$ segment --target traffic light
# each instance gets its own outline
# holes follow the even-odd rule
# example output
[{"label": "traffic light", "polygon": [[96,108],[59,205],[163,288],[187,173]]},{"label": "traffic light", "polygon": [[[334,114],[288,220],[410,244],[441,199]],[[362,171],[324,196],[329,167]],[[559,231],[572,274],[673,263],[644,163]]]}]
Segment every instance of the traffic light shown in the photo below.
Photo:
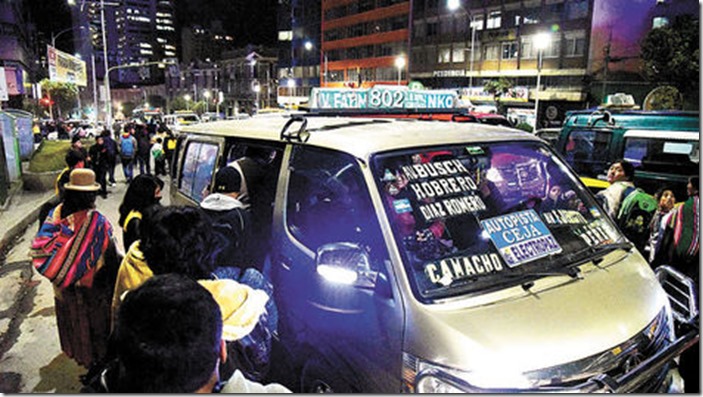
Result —
[{"label": "traffic light", "polygon": [[55,102],[46,97],[42,97],[39,101],[41,105],[49,107],[47,106],[49,106],[54,104]]}]

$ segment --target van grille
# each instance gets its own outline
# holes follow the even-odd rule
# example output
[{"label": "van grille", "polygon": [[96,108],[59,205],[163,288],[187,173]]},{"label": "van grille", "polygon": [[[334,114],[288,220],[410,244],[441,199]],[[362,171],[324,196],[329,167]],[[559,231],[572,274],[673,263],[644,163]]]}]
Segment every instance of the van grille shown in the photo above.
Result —
[{"label": "van grille", "polygon": [[[581,384],[598,375],[606,374],[613,378],[618,378],[632,370],[643,361],[651,357],[657,352],[667,347],[670,343],[672,337],[667,315],[664,309],[654,320],[638,334],[620,345],[601,353],[578,361],[525,374],[537,388],[551,389],[568,388]],[[666,380],[671,364],[666,364],[643,384],[638,385],[631,392],[658,392]]]}]

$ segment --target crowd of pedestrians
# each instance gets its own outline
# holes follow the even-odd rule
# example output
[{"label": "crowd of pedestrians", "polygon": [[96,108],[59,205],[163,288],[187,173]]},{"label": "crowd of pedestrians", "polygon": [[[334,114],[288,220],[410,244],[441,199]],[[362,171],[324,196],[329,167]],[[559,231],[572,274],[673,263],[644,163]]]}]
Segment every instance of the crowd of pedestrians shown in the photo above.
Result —
[{"label": "crowd of pedestrians", "polygon": [[[62,351],[88,371],[81,379],[86,392],[184,392],[207,391],[238,392],[288,392],[286,388],[278,384],[262,385],[270,366],[272,336],[277,332],[277,311],[270,282],[250,261],[245,240],[248,215],[240,205],[234,213],[228,206],[226,212],[238,216],[240,233],[226,236],[221,226],[233,218],[221,219],[222,209],[208,212],[198,207],[160,206],[160,197],[164,182],[159,176],[167,174],[170,133],[156,126],[151,134],[145,126],[133,123],[124,126],[116,140],[109,130],[104,130],[87,151],[80,138],[74,139],[66,157],[66,168],[56,181],[57,194],[41,215],[40,229],[32,243],[31,256],[36,270],[51,281],[54,287],[57,322]],[[100,211],[95,197],[106,197],[108,184],[114,184],[114,169],[117,159],[121,161],[128,186],[119,209],[118,229]],[[223,187],[214,193],[234,200],[241,187],[241,175],[233,167],[227,167],[217,175]],[[120,228],[125,246],[117,247],[115,234]],[[139,176],[131,171],[139,165]],[[149,160],[155,163],[153,175]],[[234,253],[230,258],[220,252]]]}]

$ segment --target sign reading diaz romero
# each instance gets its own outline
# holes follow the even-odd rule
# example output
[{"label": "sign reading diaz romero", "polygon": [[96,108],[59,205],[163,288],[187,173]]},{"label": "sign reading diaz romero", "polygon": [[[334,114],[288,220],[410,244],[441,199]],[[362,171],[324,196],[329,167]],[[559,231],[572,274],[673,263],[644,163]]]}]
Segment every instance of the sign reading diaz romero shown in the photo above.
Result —
[{"label": "sign reading diaz romero", "polygon": [[404,86],[386,86],[378,85],[368,89],[359,89],[313,88],[310,97],[310,108],[315,109],[412,109],[418,108],[429,109],[454,109],[458,100],[456,92],[448,90],[411,90]]},{"label": "sign reading diaz romero", "polygon": [[554,238],[545,224],[533,209],[523,211],[499,216],[481,221],[483,229],[489,234],[490,238],[509,267],[514,267],[563,250]]}]

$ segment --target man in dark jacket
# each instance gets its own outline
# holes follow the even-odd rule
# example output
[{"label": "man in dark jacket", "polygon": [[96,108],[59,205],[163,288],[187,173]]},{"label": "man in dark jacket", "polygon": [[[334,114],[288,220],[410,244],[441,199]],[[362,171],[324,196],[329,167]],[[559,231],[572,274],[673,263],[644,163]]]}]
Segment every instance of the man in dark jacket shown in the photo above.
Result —
[{"label": "man in dark jacket", "polygon": [[96,180],[100,185],[100,189],[98,193],[102,198],[107,198],[106,180],[106,176],[108,169],[108,157],[107,148],[104,142],[104,137],[101,135],[96,138],[96,142],[90,147],[89,152],[91,160],[91,167],[96,175]]},{"label": "man in dark jacket", "polygon": [[224,245],[223,249],[218,255],[217,266],[241,266],[250,264],[250,258],[247,238],[250,233],[251,221],[249,212],[238,198],[241,187],[242,179],[239,171],[232,167],[226,166],[217,171],[215,178],[215,185],[212,194],[208,195],[201,203],[201,207],[211,218],[214,230],[222,236]]},{"label": "man in dark jacket", "polygon": [[113,140],[109,130],[105,129],[101,135],[104,140],[104,144],[107,150],[107,171],[108,181],[111,186],[115,186],[116,182],[114,176],[114,170],[117,163],[117,145],[114,139]]},{"label": "man in dark jacket", "polygon": [[150,149],[151,145],[149,133],[144,125],[137,125],[136,132],[136,137],[138,145],[137,157],[137,161],[140,170],[140,174],[144,174],[146,168],[146,173],[150,175]]}]

